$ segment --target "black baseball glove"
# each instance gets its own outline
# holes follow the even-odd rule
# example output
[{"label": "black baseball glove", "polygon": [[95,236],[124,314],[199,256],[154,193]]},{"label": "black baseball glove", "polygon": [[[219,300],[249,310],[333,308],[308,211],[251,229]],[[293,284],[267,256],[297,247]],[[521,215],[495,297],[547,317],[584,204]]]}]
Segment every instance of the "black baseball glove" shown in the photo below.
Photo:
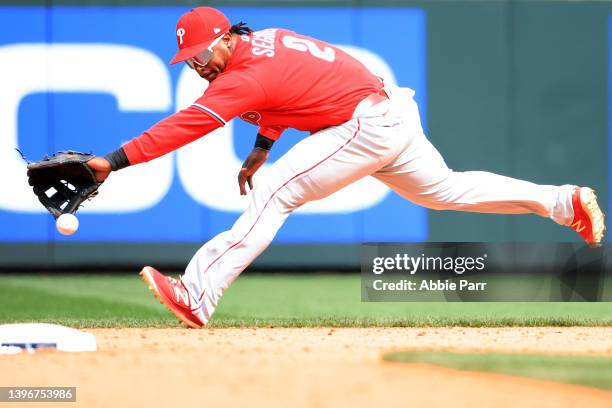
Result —
[{"label": "black baseball glove", "polygon": [[39,200],[48,211],[56,218],[65,213],[73,213],[78,209],[82,202],[95,196],[101,183],[97,181],[93,171],[86,163],[95,155],[73,151],[63,151],[51,156],[47,156],[41,161],[29,163],[27,167],[28,181]]}]

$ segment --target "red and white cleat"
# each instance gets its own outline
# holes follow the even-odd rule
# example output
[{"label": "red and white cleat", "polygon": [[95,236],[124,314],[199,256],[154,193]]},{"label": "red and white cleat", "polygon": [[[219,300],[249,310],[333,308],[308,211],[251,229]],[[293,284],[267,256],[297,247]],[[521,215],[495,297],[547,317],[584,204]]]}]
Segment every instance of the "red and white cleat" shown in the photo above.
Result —
[{"label": "red and white cleat", "polygon": [[182,323],[191,328],[200,328],[205,325],[197,316],[193,314],[193,311],[198,309],[198,307],[192,308],[191,298],[182,281],[162,274],[152,267],[146,265],[139,274],[147,284],[158,300],[170,310]]},{"label": "red and white cleat", "polygon": [[596,247],[600,246],[604,235],[605,229],[604,215],[597,202],[597,198],[594,191],[590,188],[586,187],[576,187],[572,196],[572,201],[574,212],[574,218],[570,226],[592,247]]}]

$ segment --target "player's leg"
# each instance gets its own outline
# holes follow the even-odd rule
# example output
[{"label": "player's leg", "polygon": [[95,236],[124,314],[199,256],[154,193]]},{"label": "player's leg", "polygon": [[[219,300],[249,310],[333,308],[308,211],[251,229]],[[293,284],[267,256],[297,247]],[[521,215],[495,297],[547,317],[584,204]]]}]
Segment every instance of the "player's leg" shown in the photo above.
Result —
[{"label": "player's leg", "polygon": [[249,206],[229,231],[223,232],[206,243],[194,256],[186,269],[182,281],[188,289],[197,308],[195,312],[204,323],[211,317],[221,296],[237,276],[268,246],[289,214],[304,203],[323,198],[349,184],[374,172],[395,158],[405,146],[399,133],[398,121],[389,120],[383,132],[372,132],[381,124],[366,120],[353,120],[344,125],[326,129],[302,140],[270,167],[265,177],[256,181],[255,188],[249,197]]},{"label": "player's leg", "polygon": [[562,225],[571,225],[589,244],[596,244],[602,239],[604,227],[603,215],[598,206],[592,190],[569,185],[556,186],[550,185],[540,185],[488,172],[478,171],[455,172],[449,169],[438,151],[423,134],[418,118],[418,109],[412,98],[405,107],[406,112],[406,131],[412,135],[410,144],[395,160],[373,175],[386,184],[406,199],[428,208],[440,210],[455,210],[486,213],[513,214],[531,213],[550,218]]},{"label": "player's leg", "polygon": [[572,220],[573,215],[572,204],[572,193],[575,187],[567,185],[562,186],[540,185],[488,172],[478,171],[457,172],[449,169],[439,153],[423,134],[417,134],[407,149],[392,163],[377,172],[374,176],[386,184],[406,199],[428,208],[439,210],[455,210],[486,213],[515,214],[532,213],[551,218],[561,225],[568,225]]}]

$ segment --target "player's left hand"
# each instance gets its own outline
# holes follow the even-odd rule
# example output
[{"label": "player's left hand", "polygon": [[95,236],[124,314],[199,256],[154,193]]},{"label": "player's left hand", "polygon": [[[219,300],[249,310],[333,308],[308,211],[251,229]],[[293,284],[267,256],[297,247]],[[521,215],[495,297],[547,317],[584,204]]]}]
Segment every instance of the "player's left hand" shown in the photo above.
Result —
[{"label": "player's left hand", "polygon": [[261,148],[255,147],[251,152],[244,162],[238,176],[238,182],[241,196],[247,194],[245,183],[248,183],[249,188],[253,190],[252,177],[256,172],[266,161],[269,155],[269,151]]},{"label": "player's left hand", "polygon": [[90,167],[94,173],[98,182],[103,182],[109,175],[112,170],[111,165],[108,160],[103,157],[94,157],[86,163]]}]

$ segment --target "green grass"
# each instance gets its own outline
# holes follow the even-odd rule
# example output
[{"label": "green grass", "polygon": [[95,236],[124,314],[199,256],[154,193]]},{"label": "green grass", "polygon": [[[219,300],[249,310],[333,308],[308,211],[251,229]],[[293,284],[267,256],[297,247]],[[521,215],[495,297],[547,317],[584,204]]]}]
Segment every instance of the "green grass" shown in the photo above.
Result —
[{"label": "green grass", "polygon": [[575,384],[605,389],[612,390],[612,357],[558,355],[501,354],[497,353],[472,353],[428,352],[398,352],[385,355],[384,360],[411,363],[426,363],[463,370],[476,371],[486,371],[534,378],[571,384]]},{"label": "green grass", "polygon": [[[360,276],[352,274],[271,274],[267,275],[245,274],[235,281],[222,300],[209,326],[216,327],[255,326],[310,327],[322,326],[345,327],[390,326],[455,326],[478,327],[509,326],[539,326],[612,325],[612,303],[436,303],[432,302],[364,303],[360,302]],[[176,319],[157,302],[137,274],[123,275],[51,275],[0,275],[0,323],[32,321],[57,323],[78,327],[177,327]]]}]

